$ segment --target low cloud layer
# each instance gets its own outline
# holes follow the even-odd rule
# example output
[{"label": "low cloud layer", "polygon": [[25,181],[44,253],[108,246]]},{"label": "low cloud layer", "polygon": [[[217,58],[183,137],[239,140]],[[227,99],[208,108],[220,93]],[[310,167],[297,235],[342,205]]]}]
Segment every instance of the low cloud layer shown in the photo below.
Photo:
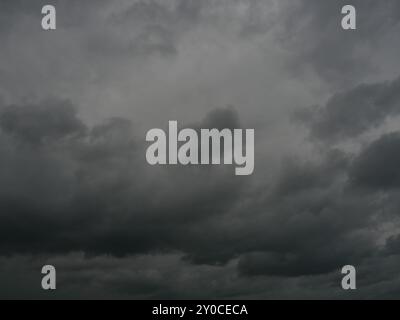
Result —
[{"label": "low cloud layer", "polygon": [[[398,48],[394,40],[398,35],[399,4],[395,1],[354,1],[358,11],[358,30],[349,34],[340,29],[340,10],[343,0],[323,4],[319,1],[258,1],[122,0],[117,2],[101,1],[56,1],[58,30],[49,34],[40,30],[40,1],[3,1],[0,5],[0,186],[0,298],[115,298],[153,299],[172,298],[299,298],[304,299],[395,298],[399,295],[400,281],[398,274],[400,246],[399,199],[400,175],[398,167],[400,154]],[[166,128],[169,120],[177,120],[181,128],[255,128],[255,171],[251,177],[234,176],[232,166],[150,166],[145,159],[146,148],[145,133],[152,128]],[[40,269],[46,263],[57,267],[58,284],[55,294],[40,289]],[[357,292],[342,291],[340,268],[348,263],[357,267]]]}]

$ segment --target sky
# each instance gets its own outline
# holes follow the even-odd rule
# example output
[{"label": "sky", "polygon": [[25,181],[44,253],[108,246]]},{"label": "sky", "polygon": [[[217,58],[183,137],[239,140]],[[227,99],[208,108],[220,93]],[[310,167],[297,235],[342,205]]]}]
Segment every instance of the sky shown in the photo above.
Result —
[{"label": "sky", "polygon": [[[0,299],[394,299],[400,296],[400,62],[400,2],[396,0],[200,0],[96,0],[78,1],[0,0]],[[255,128],[255,171],[251,176],[235,176],[233,166],[150,166],[146,161],[146,131],[155,128],[168,128],[168,122],[177,120],[181,127],[204,128]],[[41,267],[47,263],[57,267],[57,290],[44,292],[41,287]],[[50,3],[57,9],[57,30],[44,32],[41,27],[41,7]],[[341,29],[342,7],[350,3],[357,9],[357,31]],[[345,291],[341,288],[342,266],[353,265],[357,271],[357,290]]]}]

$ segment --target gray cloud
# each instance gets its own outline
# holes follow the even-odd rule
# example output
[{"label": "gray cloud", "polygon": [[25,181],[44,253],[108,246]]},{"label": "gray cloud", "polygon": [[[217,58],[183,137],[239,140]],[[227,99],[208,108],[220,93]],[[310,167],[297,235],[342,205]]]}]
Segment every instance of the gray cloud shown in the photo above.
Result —
[{"label": "gray cloud", "polygon": [[[346,32],[340,29],[340,9],[344,1],[261,1],[234,0],[210,1],[184,0],[56,1],[58,25],[56,33],[40,31],[40,1],[5,1],[0,2],[0,156],[0,297],[47,298],[364,298],[397,297],[399,292],[398,260],[399,210],[397,157],[398,137],[396,120],[399,101],[398,54],[399,3],[394,0],[353,2],[358,10],[358,31]],[[232,167],[189,166],[151,167],[145,162],[145,132],[151,128],[167,126],[168,120],[178,120],[180,127],[205,128],[256,128],[256,172],[248,178],[234,176]],[[57,268],[59,280],[57,292],[51,297],[40,289],[40,266],[52,262]],[[340,266],[354,263],[358,272],[358,290],[352,294],[340,289]],[[302,127],[290,120],[293,113],[301,114]]]},{"label": "gray cloud", "polygon": [[22,141],[34,143],[39,143],[48,138],[53,139],[59,139],[67,136],[71,134],[78,134],[84,131],[85,127],[80,120],[76,118],[75,112],[72,105],[67,101],[45,101],[39,105],[25,106],[8,106],[1,110],[0,127],[4,133],[14,136]]},{"label": "gray cloud", "polygon": [[[2,168],[8,168],[3,180],[2,204],[5,213],[1,215],[3,229],[1,233],[4,239],[9,239],[10,234],[21,233],[21,237],[12,241],[3,241],[1,247],[3,252],[57,252],[83,250],[90,252],[105,252],[117,255],[139,252],[179,249],[195,254],[196,249],[186,246],[181,240],[197,233],[189,227],[201,219],[223,214],[234,204],[242,184],[224,168],[184,168],[178,169],[150,168],[145,162],[145,145],[134,141],[129,121],[121,119],[114,119],[89,129],[77,118],[71,106],[54,100],[49,106],[45,103],[39,106],[5,107],[0,117],[4,140],[10,143],[10,157],[3,159]],[[214,111],[204,120],[202,127],[235,123],[237,116],[232,109]],[[15,189],[6,186],[12,178]],[[154,183],[153,175],[157,172],[161,175]],[[196,184],[192,186],[188,178],[196,180]],[[40,142],[41,149],[36,149],[35,145]],[[21,140],[30,144],[18,144]],[[19,172],[20,180],[15,178]],[[25,161],[30,161],[27,168]],[[163,203],[159,208],[156,203]],[[46,241],[49,236],[53,241]]]},{"label": "gray cloud", "polygon": [[400,79],[388,82],[372,84],[363,84],[344,92],[333,95],[323,107],[308,109],[305,118],[305,122],[311,126],[311,135],[319,139],[335,142],[355,137],[369,130],[379,127],[387,118],[397,116],[399,111],[398,106],[400,102]]},{"label": "gray cloud", "polygon": [[[349,4],[346,0],[338,0],[325,3],[315,0],[305,0],[297,3],[288,5],[286,9],[288,13],[283,16],[283,26],[280,31],[280,39],[297,58],[294,62],[293,68],[302,70],[310,68],[324,79],[335,86],[343,89],[347,86],[357,84],[370,73],[379,70],[386,62],[380,58],[376,59],[372,53],[378,47],[386,47],[389,43],[382,42],[383,35],[394,34],[398,31],[398,22],[400,14],[400,7],[397,0],[385,0],[384,3],[371,0],[355,0],[350,3],[357,8],[357,30],[352,32],[343,31],[340,24],[342,18],[341,11],[342,7]],[[398,52],[399,47],[389,44],[391,51]],[[301,64],[296,66],[300,60]]]},{"label": "gray cloud", "polygon": [[397,132],[391,134],[385,135],[372,143],[355,159],[349,175],[355,185],[376,189],[391,189],[400,187],[400,170],[398,165],[400,158],[400,134]]}]

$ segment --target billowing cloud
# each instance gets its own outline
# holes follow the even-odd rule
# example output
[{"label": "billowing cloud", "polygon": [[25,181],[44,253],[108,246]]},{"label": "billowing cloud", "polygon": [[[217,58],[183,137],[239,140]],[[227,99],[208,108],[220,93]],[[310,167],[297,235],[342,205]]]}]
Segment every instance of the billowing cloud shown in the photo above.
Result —
[{"label": "billowing cloud", "polygon": [[[350,3],[344,0],[337,0],[326,3],[316,0],[303,0],[293,4],[288,4],[282,17],[283,23],[279,25],[281,42],[298,58],[293,62],[293,67],[302,71],[311,70],[336,87],[342,89],[358,83],[374,72],[385,69],[395,62],[390,54],[398,52],[400,48],[389,40],[399,31],[400,6],[397,0],[386,0],[382,2],[371,0],[354,0]],[[344,6],[351,4],[357,9],[357,30],[349,32],[344,31],[341,27],[342,16],[341,11]]]},{"label": "billowing cloud", "polygon": [[69,102],[59,101],[46,101],[38,106],[8,106],[1,110],[0,127],[4,133],[15,137],[24,142],[40,143],[47,139],[59,139],[67,136],[71,134],[78,134],[85,129],[84,125],[76,118],[74,108]]},{"label": "billowing cloud", "polygon": [[400,187],[400,170],[398,165],[400,158],[400,134],[398,132],[386,135],[385,135],[372,143],[356,158],[350,171],[350,176],[354,183],[359,186],[368,187],[375,189],[395,189]]},{"label": "billowing cloud", "polygon": [[[185,237],[198,237],[195,225],[205,218],[222,215],[238,201],[238,192],[243,188],[244,184],[225,168],[151,168],[145,161],[145,148],[144,139],[134,138],[130,122],[122,119],[113,119],[89,129],[76,116],[71,105],[59,101],[45,102],[39,106],[6,107],[0,116],[3,142],[2,147],[9,154],[1,160],[4,173],[2,181],[1,204],[3,208],[1,238],[12,239],[11,234],[20,233],[20,237],[2,242],[1,248],[4,253],[33,251],[40,253],[72,251],[81,249],[89,252],[101,252],[117,255],[140,252],[170,250],[197,251],[184,243]],[[201,126],[213,128],[225,124],[230,127],[236,124],[237,116],[233,109],[220,109],[207,116]]]},{"label": "billowing cloud", "polygon": [[[356,1],[358,30],[346,32],[340,28],[340,10],[345,1],[313,1],[210,0],[57,1],[57,31],[45,32],[40,29],[40,1],[4,1],[0,3],[0,178],[0,297],[45,298],[351,298],[394,298],[399,294],[399,169],[398,111],[400,99],[398,66],[399,2],[394,0]],[[152,128],[165,128],[170,120],[177,120],[180,128],[255,128],[255,174],[247,177],[235,176],[233,166],[150,166],[145,159],[146,148],[145,133]],[[40,267],[47,263],[56,265],[58,278],[57,292],[51,297],[40,289]],[[340,288],[340,267],[351,263],[357,267],[357,292],[349,294]]]},{"label": "billowing cloud", "polygon": [[382,83],[370,84],[363,84],[344,92],[333,95],[323,107],[309,109],[307,114],[306,123],[311,126],[311,135],[319,139],[336,142],[350,138],[354,138],[365,132],[376,128],[383,124],[384,121],[399,114],[400,96],[400,79],[395,80]]}]

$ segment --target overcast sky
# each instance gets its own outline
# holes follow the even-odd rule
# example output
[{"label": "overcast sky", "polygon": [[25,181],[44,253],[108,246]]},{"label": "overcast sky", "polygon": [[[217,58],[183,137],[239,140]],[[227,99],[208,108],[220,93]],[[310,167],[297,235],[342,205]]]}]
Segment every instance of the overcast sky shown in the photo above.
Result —
[{"label": "overcast sky", "polygon": [[[54,1],[0,0],[0,298],[127,298],[131,299],[200,298],[314,299],[319,298],[398,298],[400,293],[400,41],[400,2],[396,0],[126,0]],[[235,177],[232,166],[153,167],[145,163],[145,133],[152,128],[166,128],[169,120],[177,120],[180,126],[199,128],[255,128],[255,170],[252,176]],[[42,265],[51,264],[57,268],[57,291],[45,292],[40,288]],[[51,2],[57,8],[57,31],[41,30],[41,7]],[[357,9],[357,31],[344,31],[341,27],[341,7],[351,2]],[[342,291],[340,268],[349,264],[357,267],[357,291]]]}]

